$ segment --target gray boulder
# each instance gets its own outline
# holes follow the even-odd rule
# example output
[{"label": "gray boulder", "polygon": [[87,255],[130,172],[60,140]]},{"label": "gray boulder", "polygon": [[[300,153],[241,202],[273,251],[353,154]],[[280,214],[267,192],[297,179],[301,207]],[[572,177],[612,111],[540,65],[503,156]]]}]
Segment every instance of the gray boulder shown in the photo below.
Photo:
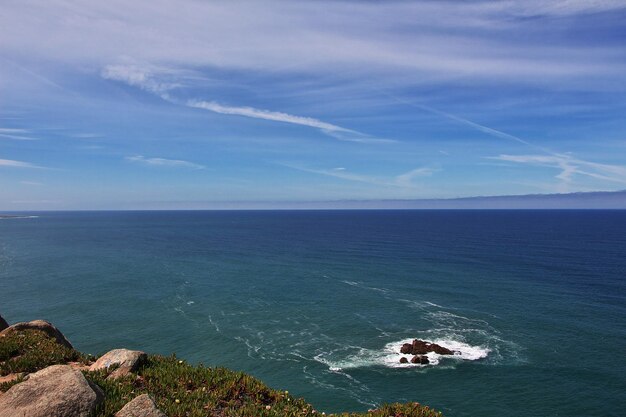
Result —
[{"label": "gray boulder", "polygon": [[166,415],[156,407],[156,405],[152,399],[148,394],[144,394],[135,398],[124,406],[121,410],[116,413],[114,417],[166,417]]},{"label": "gray boulder", "polygon": [[108,369],[116,364],[117,368],[109,377],[114,379],[128,374],[128,373],[136,371],[141,364],[146,360],[147,356],[145,352],[125,349],[115,349],[108,352],[97,360],[90,368],[90,371],[95,371],[103,369]]},{"label": "gray boulder", "polygon": [[54,365],[29,375],[28,379],[11,387],[7,392],[0,397],[0,417],[87,417],[93,414],[97,406],[103,401],[104,395],[100,388],[88,382],[80,371],[75,370],[69,365]]},{"label": "gray boulder", "polygon": [[35,321],[17,323],[6,328],[0,332],[0,337],[15,331],[32,330],[37,330],[41,331],[45,333],[52,338],[53,338],[60,344],[73,350],[73,346],[71,344],[59,330],[49,322],[42,320],[33,320]]}]

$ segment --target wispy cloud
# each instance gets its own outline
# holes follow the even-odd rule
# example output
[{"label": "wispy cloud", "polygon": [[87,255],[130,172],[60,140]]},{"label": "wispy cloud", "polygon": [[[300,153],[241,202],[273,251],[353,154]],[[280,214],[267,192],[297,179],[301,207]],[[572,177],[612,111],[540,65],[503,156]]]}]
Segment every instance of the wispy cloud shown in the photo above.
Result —
[{"label": "wispy cloud", "polygon": [[104,137],[104,135],[103,134],[95,133],[78,133],[70,135],[71,137],[81,139],[95,139]]},{"label": "wispy cloud", "polygon": [[554,177],[562,181],[562,191],[568,191],[568,187],[576,175],[580,175],[611,182],[626,184],[626,167],[617,165],[603,164],[580,159],[567,154],[555,152],[547,148],[535,144],[520,137],[475,122],[468,119],[421,104],[415,103],[393,95],[383,92],[398,102],[435,114],[496,138],[517,142],[535,150],[544,153],[539,155],[511,155],[505,154],[495,157],[487,157],[489,159],[545,167],[555,168],[561,171]]},{"label": "wispy cloud", "polygon": [[246,117],[305,126],[319,129],[324,133],[339,140],[367,143],[389,143],[395,141],[387,139],[374,138],[360,132],[316,119],[316,118],[293,115],[287,113],[255,108],[246,106],[226,106],[213,101],[190,100],[185,103],[189,107],[202,109],[221,114],[242,116]]},{"label": "wispy cloud", "polygon": [[32,186],[39,186],[43,185],[43,183],[34,181],[20,181],[20,184]]},{"label": "wispy cloud", "polygon": [[172,167],[179,167],[197,169],[203,169],[206,167],[203,165],[183,160],[168,159],[162,158],[147,158],[138,154],[137,156],[131,156],[124,158],[128,161],[142,164],[151,166]]},{"label": "wispy cloud", "polygon": [[26,129],[8,128],[0,128],[0,138],[4,138],[18,140],[35,140],[37,139],[30,136],[24,136],[30,134],[30,131]]},{"label": "wispy cloud", "polygon": [[243,116],[247,117],[294,124],[316,128],[330,132],[339,132],[356,133],[358,132],[313,118],[293,115],[281,112],[259,109],[245,106],[241,107],[225,106],[213,101],[207,101],[189,100],[186,104],[190,107],[203,109],[222,114]]},{"label": "wispy cloud", "polygon": [[566,154],[542,155],[510,155],[505,154],[495,157],[489,157],[489,159],[552,168],[561,171],[554,177],[566,183],[570,183],[576,175],[588,176],[593,178],[622,184],[626,184],[626,167],[617,165],[603,164],[582,160]]},{"label": "wispy cloud", "polygon": [[139,88],[143,90],[154,94],[166,100],[170,100],[168,92],[173,89],[179,87],[180,83],[174,82],[170,82],[157,79],[157,76],[163,77],[172,74],[172,70],[143,65],[132,65],[108,65],[103,68],[100,75],[105,79],[122,82],[131,86]]},{"label": "wispy cloud", "polygon": [[420,167],[402,174],[398,175],[395,179],[395,183],[400,186],[410,187],[414,185],[414,180],[421,177],[428,177],[432,176],[434,172],[439,171],[433,168],[427,167]]},{"label": "wispy cloud", "polygon": [[0,159],[0,167],[17,168],[32,168],[41,169],[45,167],[43,167],[30,163],[21,161],[4,159]]},{"label": "wispy cloud", "polygon": [[312,168],[295,164],[291,164],[281,163],[280,165],[304,172],[338,178],[343,180],[360,182],[378,186],[408,188],[414,188],[418,186],[414,181],[420,177],[429,177],[435,172],[440,170],[427,167],[420,167],[393,177],[379,177],[349,172],[345,167],[339,167],[331,169],[320,169]]},{"label": "wispy cloud", "polygon": [[437,115],[452,121],[458,124],[464,125],[468,127],[494,137],[520,143],[537,149],[542,151],[549,152],[547,149],[537,146],[526,140],[517,136],[484,125],[448,112],[443,111],[424,104],[405,99],[378,89],[378,91],[399,103],[425,111],[429,113]]},{"label": "wispy cloud", "polygon": [[[215,101],[211,101],[192,99],[183,102],[172,95],[171,90],[181,87],[183,83],[176,81],[180,76],[184,77],[187,72],[160,67],[145,68],[137,65],[106,65],[101,73],[102,78],[121,82],[156,95],[169,102],[193,108],[201,109],[220,114],[246,117],[315,128],[330,136],[340,140],[367,143],[386,143],[395,141],[388,139],[373,138],[366,134],[317,119],[312,117],[300,116],[282,112],[256,108],[248,106],[230,106],[221,104]],[[164,76],[166,80],[162,80]]]},{"label": "wispy cloud", "polygon": [[[356,2],[325,2],[323,12],[316,1],[290,2],[289,7],[277,1],[257,2],[206,2],[182,1],[173,3],[136,0],[131,7],[121,0],[112,0],[109,7],[86,1],[50,0],[36,4],[15,2],[3,8],[0,24],[7,49],[57,61],[101,65],[123,56],[130,56],[144,61],[183,64],[190,68],[207,66],[239,70],[282,71],[292,68],[299,71],[321,70],[330,74],[345,69],[379,73],[389,71],[412,73],[419,79],[424,73],[507,78],[524,77],[540,83],[547,77],[561,81],[563,77],[623,72],[623,65],[615,66],[615,57],[610,51],[581,46],[566,52],[557,41],[527,45],[534,41],[517,35],[522,31],[544,29],[548,25],[538,19],[580,15],[625,9],[622,0],[503,1],[439,2],[428,1]],[[44,43],[40,39],[48,33],[55,33]],[[124,8],[124,14],[111,12]],[[488,33],[494,33],[498,36],[490,39]],[[456,35],[450,36],[450,27]]]}]

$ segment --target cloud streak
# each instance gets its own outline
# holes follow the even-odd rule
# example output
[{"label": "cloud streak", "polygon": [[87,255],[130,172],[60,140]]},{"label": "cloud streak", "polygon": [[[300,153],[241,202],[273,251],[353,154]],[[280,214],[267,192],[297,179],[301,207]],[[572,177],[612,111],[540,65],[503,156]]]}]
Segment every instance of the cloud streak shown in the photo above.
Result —
[{"label": "cloud streak", "polygon": [[35,140],[37,139],[29,136],[24,136],[30,134],[30,131],[25,129],[9,128],[0,128],[0,138],[3,138],[17,140]]},{"label": "cloud streak", "polygon": [[570,183],[576,175],[580,175],[603,180],[622,184],[626,184],[626,167],[617,165],[603,164],[586,161],[564,154],[542,155],[511,155],[503,154],[496,157],[489,157],[487,159],[552,168],[561,171],[554,177],[566,183]]},{"label": "cloud streak", "polygon": [[15,168],[27,168],[42,169],[45,168],[31,163],[21,161],[4,159],[0,159],[0,167]]},{"label": "cloud streak", "polygon": [[496,138],[517,142],[544,154],[542,155],[515,155],[503,154],[496,157],[486,157],[489,159],[515,163],[560,169],[560,173],[554,177],[562,181],[564,192],[573,180],[575,176],[580,175],[615,183],[626,184],[626,167],[617,165],[603,164],[579,159],[567,154],[559,153],[533,143],[519,137],[472,121],[425,105],[412,102],[390,94],[383,91],[382,93],[403,104],[420,109],[456,122]]},{"label": "cloud streak", "polygon": [[[226,106],[215,101],[193,100],[181,101],[169,93],[171,91],[184,85],[176,80],[188,72],[164,68],[146,68],[136,65],[106,65],[101,72],[101,76],[105,79],[121,82],[156,95],[173,104],[204,110],[225,115],[232,115],[315,128],[330,136],[339,140],[367,143],[388,143],[396,141],[388,139],[373,138],[363,133],[314,118],[289,114],[284,112],[274,111],[246,106]],[[162,81],[163,77],[170,79]]]},{"label": "cloud streak", "polygon": [[165,167],[177,167],[197,169],[203,169],[206,167],[203,165],[183,160],[168,159],[162,158],[147,158],[141,155],[125,157],[125,160],[132,162],[150,166]]},{"label": "cloud streak", "polygon": [[186,105],[193,108],[198,108],[211,111],[217,113],[229,115],[234,115],[280,122],[293,124],[311,127],[330,132],[353,133],[359,133],[352,130],[348,129],[310,117],[297,116],[285,113],[253,108],[245,106],[241,107],[224,106],[212,101],[207,101],[189,100]]},{"label": "cloud streak", "polygon": [[439,170],[428,167],[420,167],[390,178],[383,178],[349,172],[346,168],[342,167],[331,169],[318,169],[292,164],[281,164],[280,165],[293,169],[309,173],[332,177],[344,180],[366,183],[368,184],[387,187],[412,188],[418,188],[418,184],[415,183],[415,180],[421,177],[429,177]]}]

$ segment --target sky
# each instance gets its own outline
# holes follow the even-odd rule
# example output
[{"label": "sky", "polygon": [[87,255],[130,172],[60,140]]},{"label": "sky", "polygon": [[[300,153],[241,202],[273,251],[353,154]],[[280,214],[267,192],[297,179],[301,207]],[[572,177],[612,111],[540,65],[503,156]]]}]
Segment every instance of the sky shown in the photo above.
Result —
[{"label": "sky", "polygon": [[0,210],[199,208],[222,204],[244,208],[250,203],[280,206],[301,202],[425,199],[626,190],[626,0],[420,1],[255,1],[145,0],[96,2],[81,0],[0,0]]}]

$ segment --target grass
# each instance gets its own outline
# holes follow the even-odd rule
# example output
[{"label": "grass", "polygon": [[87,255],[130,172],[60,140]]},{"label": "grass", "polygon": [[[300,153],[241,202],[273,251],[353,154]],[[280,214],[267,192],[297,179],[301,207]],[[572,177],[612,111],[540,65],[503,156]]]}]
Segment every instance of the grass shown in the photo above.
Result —
[{"label": "grass", "polygon": [[65,363],[73,361],[85,361],[87,357],[77,351],[63,346],[39,330],[25,330],[21,331],[12,332],[7,335],[0,338],[0,376],[3,376],[14,373],[28,373],[33,372],[51,365]]},{"label": "grass", "polygon": [[[309,417],[322,415],[303,399],[294,397],[285,391],[274,390],[247,374],[218,367],[211,368],[200,365],[194,366],[175,357],[150,356],[137,372],[115,380],[107,380],[107,371],[84,372],[85,376],[104,390],[106,400],[97,412],[96,417],[111,417],[129,401],[143,393],[149,393],[160,408],[168,417],[203,417],[210,416],[223,417],[248,416],[271,417]],[[29,330],[0,339],[0,369],[3,375],[16,372],[31,372],[53,364],[89,360],[86,356],[74,350],[60,346],[42,332]],[[366,413],[341,413],[334,416],[352,417],[441,417],[440,413],[416,403],[386,405]],[[14,383],[0,384],[0,391],[5,391]]]}]

